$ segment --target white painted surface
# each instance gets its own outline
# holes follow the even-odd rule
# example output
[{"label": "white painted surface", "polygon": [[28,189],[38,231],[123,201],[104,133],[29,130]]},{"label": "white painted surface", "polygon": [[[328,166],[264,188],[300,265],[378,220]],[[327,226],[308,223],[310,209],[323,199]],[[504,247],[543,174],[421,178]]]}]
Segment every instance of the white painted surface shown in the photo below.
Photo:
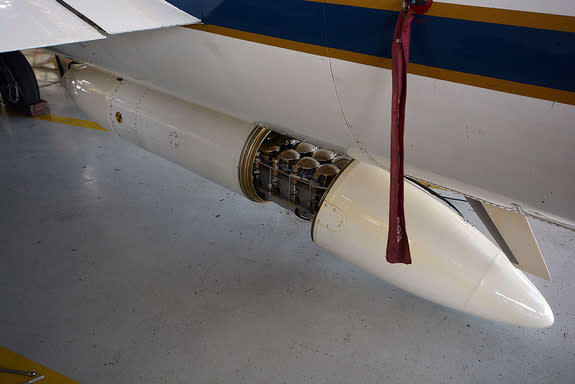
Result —
[{"label": "white painted surface", "polygon": [[355,161],[348,166],[331,187],[317,215],[313,229],[313,239],[320,246],[389,282],[411,293],[454,309],[492,320],[528,327],[543,328],[551,326],[554,320],[552,311],[545,299],[525,275],[514,267],[497,247],[480,232],[440,201],[420,188],[410,183],[405,184],[405,220],[413,263],[409,265],[387,263],[385,256],[388,226],[389,186],[389,172],[371,164]]},{"label": "white painted surface", "polygon": [[[73,99],[80,108],[93,115],[96,121],[108,129],[113,130],[126,140],[149,151],[184,167],[217,183],[241,195],[238,174],[238,166],[242,148],[254,126],[248,123],[147,88],[127,80],[120,80],[110,74],[90,68],[77,67],[66,74],[67,87]],[[121,122],[116,117],[117,113],[121,113]]]},{"label": "white painted surface", "polygon": [[54,0],[2,0],[0,6],[0,52],[3,52],[77,42],[104,38],[104,36],[59,4]]},{"label": "white painted surface", "polygon": [[[511,208],[516,204],[525,212],[537,217],[547,217],[575,228],[575,206],[572,202],[575,185],[575,178],[565,176],[571,173],[571,164],[575,164],[575,152],[572,148],[575,138],[573,123],[575,119],[575,106],[573,106],[413,75],[409,75],[408,80],[405,149],[406,173],[493,203]],[[346,120],[360,145],[350,150],[352,155],[388,167],[388,161],[390,108],[384,106],[391,106],[391,71],[331,58],[338,93]],[[369,155],[361,152],[358,147],[368,151]]]},{"label": "white painted surface", "polygon": [[88,0],[66,0],[66,3],[95,23],[108,33],[113,34],[181,25],[195,24],[199,22],[199,19],[185,12],[162,0],[100,0],[96,1]]},{"label": "white painted surface", "polygon": [[[406,185],[406,219],[413,252],[414,264],[409,266],[391,265],[385,259],[381,250],[385,249],[387,226],[387,202],[389,179],[388,172],[374,165],[356,162],[346,169],[328,195],[317,217],[314,238],[318,244],[388,281],[410,292],[446,306],[490,319],[530,327],[547,327],[553,323],[553,315],[545,300],[528,280],[508,262],[495,261],[499,258],[507,258],[493,244],[464,220],[427,193],[410,184]],[[253,129],[253,125],[198,106],[88,67],[78,66],[66,74],[67,89],[77,104],[96,116],[107,128],[115,131],[126,140],[209,179],[237,193],[241,193],[238,176],[238,166],[242,148]],[[490,281],[491,274],[497,275],[497,279]],[[534,312],[525,314],[525,307]]]},{"label": "white painted surface", "polygon": [[[146,152],[110,133],[1,113],[0,120],[0,288],[3,300],[0,312],[0,344],[85,384],[120,383],[157,384],[216,383],[327,383],[404,384],[424,383],[513,384],[575,383],[575,280],[575,233],[533,219],[533,228],[553,276],[552,283],[531,277],[554,309],[555,325],[546,329],[528,329],[485,320],[428,302],[391,285],[315,245],[310,239],[310,226],[274,204],[256,204],[178,166]],[[89,120],[66,96],[62,87],[42,88],[42,97],[50,101],[53,114]],[[466,203],[454,202],[473,220]]]},{"label": "white painted surface", "polygon": [[60,51],[120,74],[153,88],[157,88],[181,98],[250,122],[258,121],[263,122],[276,131],[296,133],[317,143],[343,150],[351,145],[353,141],[342,118],[330,71],[328,58],[239,40],[185,28],[172,28],[110,37],[104,45],[83,44],[58,47]]},{"label": "white painted surface", "polygon": [[483,202],[483,206],[501,234],[516,259],[519,263],[519,268],[549,281],[551,277],[541,251],[527,219],[519,213],[491,205]]},{"label": "white painted surface", "polygon": [[[111,37],[105,41],[59,47],[60,51],[159,89],[202,106],[251,122],[263,122],[270,127],[339,150],[348,150],[352,156],[376,162],[385,168],[389,142],[389,118],[391,90],[389,70],[332,59],[331,66],[327,58],[239,40],[185,28],[174,28]],[[568,176],[575,161],[573,122],[575,118],[575,107],[561,104],[417,76],[409,76],[406,127],[406,170],[408,174],[499,205],[508,206],[515,204],[528,214],[550,220],[575,228],[575,206],[572,201],[575,179]]]},{"label": "white painted surface", "polygon": [[67,89],[78,108],[88,115],[91,120],[108,129],[112,126],[111,119],[110,102],[119,84],[117,80],[117,76],[111,74],[93,70],[91,71],[86,70],[82,79],[75,79],[70,75],[74,73],[79,66],[75,66],[70,70],[65,78]]}]

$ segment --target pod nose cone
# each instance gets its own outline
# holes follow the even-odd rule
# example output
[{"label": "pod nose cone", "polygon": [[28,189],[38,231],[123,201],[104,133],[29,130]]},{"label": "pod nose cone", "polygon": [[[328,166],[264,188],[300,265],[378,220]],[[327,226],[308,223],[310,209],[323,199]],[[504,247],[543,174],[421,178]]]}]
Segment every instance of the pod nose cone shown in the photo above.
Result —
[{"label": "pod nose cone", "polygon": [[554,317],[551,309],[544,297],[526,276],[509,262],[504,254],[500,253],[494,261],[467,303],[465,308],[472,313],[481,312],[481,316],[489,318],[493,320],[530,328],[545,328],[551,326],[554,322]]}]

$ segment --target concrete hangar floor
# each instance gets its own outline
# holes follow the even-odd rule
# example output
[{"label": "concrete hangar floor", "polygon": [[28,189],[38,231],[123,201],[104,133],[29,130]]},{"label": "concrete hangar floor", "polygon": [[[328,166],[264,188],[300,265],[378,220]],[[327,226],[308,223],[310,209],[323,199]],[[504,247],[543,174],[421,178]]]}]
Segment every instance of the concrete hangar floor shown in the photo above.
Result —
[{"label": "concrete hangar floor", "polygon": [[[10,115],[3,111],[0,119],[0,296],[0,368],[7,364],[6,353],[16,352],[84,384],[107,383],[482,383],[575,383],[575,257],[575,233],[531,219],[554,281],[550,282],[529,276],[546,297],[555,313],[555,325],[545,330],[524,329],[490,322],[441,307],[405,293],[315,246],[310,239],[309,225],[276,205],[256,205],[192,173],[122,141],[110,132],[95,129],[67,98],[63,88],[58,83],[42,88],[42,97],[51,103],[52,121]],[[41,85],[54,81],[50,58],[39,54],[31,59],[39,71]],[[23,383],[21,376],[0,376],[0,383]],[[470,207],[459,206],[469,216]]]}]

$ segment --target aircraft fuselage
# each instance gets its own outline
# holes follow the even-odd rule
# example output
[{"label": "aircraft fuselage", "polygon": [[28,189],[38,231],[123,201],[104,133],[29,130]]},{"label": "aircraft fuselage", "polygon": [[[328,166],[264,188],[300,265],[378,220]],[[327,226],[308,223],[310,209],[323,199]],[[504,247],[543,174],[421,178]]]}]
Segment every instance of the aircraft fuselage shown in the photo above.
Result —
[{"label": "aircraft fuselage", "polygon": [[[235,0],[198,2],[173,0],[173,4],[193,15],[202,16],[205,26],[179,27],[122,34],[102,40],[55,47],[58,52],[177,97],[251,123],[260,123],[271,129],[346,152],[353,157],[387,167],[388,159],[391,92],[390,47],[397,13],[376,2],[364,1],[350,7],[343,1],[314,2],[302,0],[262,1]],[[516,11],[435,3],[431,15],[417,17],[413,25],[406,123],[406,174],[499,205],[575,229],[575,207],[572,203],[575,180],[571,167],[575,160],[572,145],[575,141],[575,78],[571,70],[575,57],[574,5],[553,14],[533,15],[546,10],[533,8]]]}]

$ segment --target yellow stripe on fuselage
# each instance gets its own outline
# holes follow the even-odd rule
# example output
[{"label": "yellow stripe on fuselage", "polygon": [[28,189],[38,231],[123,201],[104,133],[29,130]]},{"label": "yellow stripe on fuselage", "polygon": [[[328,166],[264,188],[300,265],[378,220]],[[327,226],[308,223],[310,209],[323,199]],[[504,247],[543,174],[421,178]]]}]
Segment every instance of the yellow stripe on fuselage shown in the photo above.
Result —
[{"label": "yellow stripe on fuselage", "polygon": [[[557,102],[566,104],[575,105],[575,92],[566,91],[484,76],[410,63],[408,73],[423,76],[503,92]],[[343,60],[382,68],[391,69],[391,59],[380,57],[304,43],[222,27],[211,25],[197,25],[186,26],[189,28],[262,44]]]},{"label": "yellow stripe on fuselage", "polygon": [[[435,2],[426,15],[464,20],[531,28],[559,31],[568,32],[575,32],[575,17],[560,15],[493,8]],[[342,5],[357,7],[394,11],[399,11],[402,6],[403,0],[307,0],[305,1]]]},{"label": "yellow stripe on fuselage", "polygon": [[[410,74],[418,75],[487,89],[524,96],[547,100],[571,105],[575,105],[575,92],[572,92],[528,84],[489,77],[451,70],[417,64],[413,63],[409,63],[408,69]],[[384,58],[337,49],[329,48],[329,53],[330,57],[352,62],[389,69],[391,69],[391,59]]]}]

